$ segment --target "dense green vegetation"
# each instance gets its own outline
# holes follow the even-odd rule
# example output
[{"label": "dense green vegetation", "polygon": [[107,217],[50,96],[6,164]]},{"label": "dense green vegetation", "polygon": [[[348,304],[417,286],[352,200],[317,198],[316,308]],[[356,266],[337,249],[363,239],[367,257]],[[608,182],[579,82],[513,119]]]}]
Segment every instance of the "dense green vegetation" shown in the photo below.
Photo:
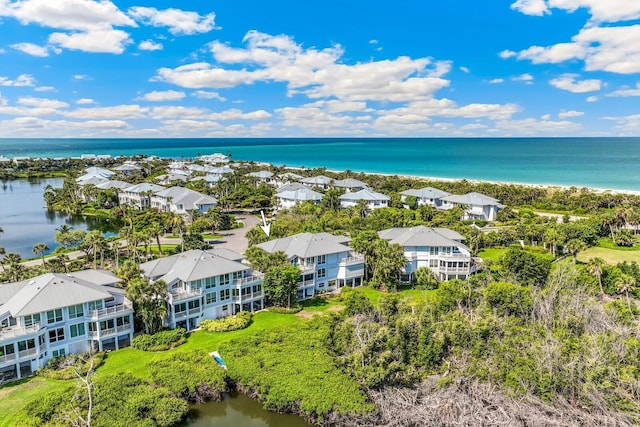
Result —
[{"label": "dense green vegetation", "polygon": [[200,328],[209,332],[229,332],[246,328],[251,322],[252,316],[251,312],[242,311],[242,312],[230,317],[214,320],[208,319],[201,321]]},{"label": "dense green vegetation", "polygon": [[165,351],[183,344],[186,340],[186,330],[183,328],[175,328],[177,329],[161,331],[154,334],[142,334],[135,337],[132,341],[131,346],[134,348],[145,351]]}]

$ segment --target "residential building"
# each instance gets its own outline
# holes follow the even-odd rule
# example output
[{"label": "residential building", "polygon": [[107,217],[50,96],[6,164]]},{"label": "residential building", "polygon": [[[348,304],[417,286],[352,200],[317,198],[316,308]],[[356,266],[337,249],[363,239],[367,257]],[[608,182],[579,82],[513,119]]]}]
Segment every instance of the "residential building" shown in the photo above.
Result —
[{"label": "residential building", "polygon": [[144,263],[140,266],[143,276],[147,279],[153,281],[163,280],[167,286],[167,317],[165,323],[169,328],[182,327],[188,330],[196,329],[203,319],[215,319],[233,315],[240,311],[255,311],[265,308],[262,287],[264,276],[241,262],[242,256],[230,250],[191,250],[182,253]]},{"label": "residential building", "polygon": [[378,232],[380,238],[399,245],[403,247],[407,263],[404,269],[403,274],[405,280],[411,280],[415,271],[421,267],[426,267],[432,270],[440,280],[447,280],[455,278],[465,279],[477,271],[477,266],[471,254],[471,250],[462,243],[464,237],[455,231],[444,228],[432,228],[421,226],[407,228],[392,228]]},{"label": "residential building", "polygon": [[180,214],[187,214],[194,211],[205,213],[211,209],[215,209],[217,203],[217,199],[211,196],[205,195],[196,191],[182,187],[171,187],[154,193],[151,197],[151,207],[159,210],[163,212],[172,212]]},{"label": "residential building", "polygon": [[124,189],[132,186],[132,184],[117,180],[109,180],[95,186],[98,188],[104,190],[113,189],[119,192],[120,191],[124,190]]},{"label": "residential building", "polygon": [[300,178],[300,182],[311,187],[317,187],[326,190],[334,180],[330,178],[322,175],[318,175],[320,176],[309,177],[301,179]]},{"label": "residential building", "polygon": [[121,280],[111,273],[103,270],[85,270],[67,274],[48,273],[31,279],[0,286],[0,381],[22,378],[45,366],[48,360],[54,357],[83,352],[93,349],[101,351],[111,349],[116,349],[130,345],[133,333],[133,306],[125,296],[125,291],[114,286]]},{"label": "residential building", "polygon": [[290,183],[297,182],[304,177],[301,177],[303,176],[291,172],[287,172],[282,174],[279,176],[280,181],[285,184]]},{"label": "residential building", "polygon": [[288,209],[300,203],[308,201],[314,203],[319,203],[322,201],[323,195],[301,184],[296,183],[288,184],[282,187],[292,187],[296,184],[300,186],[299,188],[280,191],[279,188],[275,196],[278,201],[276,208],[279,209]]},{"label": "residential building", "polygon": [[118,195],[120,205],[128,204],[141,209],[147,208],[151,206],[151,196],[155,193],[165,189],[165,187],[150,183],[142,183],[128,187],[121,191]]},{"label": "residential building", "polygon": [[170,173],[166,174],[160,175],[155,178],[156,182],[162,185],[169,185],[175,182],[182,183],[186,183],[188,176],[180,173]]},{"label": "residential building", "polygon": [[443,203],[441,209],[449,209],[456,206],[460,206],[464,209],[463,220],[470,220],[475,219],[480,220],[491,221],[495,220],[499,211],[504,208],[504,205],[500,204],[498,200],[476,192],[472,192],[464,195],[450,195],[442,198]]},{"label": "residential building", "polygon": [[369,211],[380,208],[388,207],[388,204],[391,199],[390,196],[367,189],[354,192],[345,193],[339,197],[341,208],[347,208],[357,206],[360,201],[365,201],[368,212]]},{"label": "residential building", "polygon": [[412,196],[416,198],[418,206],[427,205],[436,208],[440,208],[443,204],[442,198],[450,195],[450,193],[435,188],[429,187],[418,189],[411,189],[400,192],[402,202],[406,204],[407,197]]},{"label": "residential building", "polygon": [[245,176],[256,178],[257,182],[257,186],[263,183],[273,185],[277,185],[277,183],[272,172],[271,172],[263,170],[261,171],[248,173]]},{"label": "residential building", "polygon": [[348,178],[343,180],[336,180],[332,183],[333,187],[341,189],[347,192],[355,192],[369,188],[367,184],[359,180],[351,178]]},{"label": "residential building", "polygon": [[344,286],[360,286],[363,282],[365,266],[365,260],[363,256],[353,251],[348,245],[350,238],[343,236],[335,236],[328,233],[303,233],[292,236],[273,240],[256,245],[270,254],[282,250],[294,265],[298,266],[301,272],[301,277],[298,287],[298,301],[314,297],[316,294],[335,290]]}]

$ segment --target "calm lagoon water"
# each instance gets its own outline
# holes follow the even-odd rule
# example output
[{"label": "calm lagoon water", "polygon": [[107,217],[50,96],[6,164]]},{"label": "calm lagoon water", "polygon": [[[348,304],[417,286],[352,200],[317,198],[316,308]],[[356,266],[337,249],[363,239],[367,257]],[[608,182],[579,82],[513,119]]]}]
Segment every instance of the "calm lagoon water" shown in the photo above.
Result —
[{"label": "calm lagoon water", "polygon": [[188,419],[181,425],[185,427],[281,427],[307,427],[312,426],[299,416],[288,414],[279,414],[265,410],[259,402],[239,393],[234,393],[220,402],[211,402],[192,406]]},{"label": "calm lagoon water", "polygon": [[0,236],[0,247],[5,248],[6,253],[18,253],[24,258],[32,258],[38,256],[33,254],[32,249],[34,245],[41,242],[47,244],[52,252],[58,246],[53,239],[56,229],[65,223],[76,229],[100,230],[108,234],[116,229],[108,223],[95,218],[78,216],[71,216],[57,212],[47,211],[43,197],[43,191],[46,186],[61,187],[62,179],[57,179],[20,180],[0,181],[0,226],[4,231]]}]

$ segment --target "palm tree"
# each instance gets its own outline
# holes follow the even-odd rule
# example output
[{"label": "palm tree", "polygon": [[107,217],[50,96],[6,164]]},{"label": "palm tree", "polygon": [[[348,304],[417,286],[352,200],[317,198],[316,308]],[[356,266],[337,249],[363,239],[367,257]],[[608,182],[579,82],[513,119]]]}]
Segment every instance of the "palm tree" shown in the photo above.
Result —
[{"label": "palm tree", "polygon": [[573,264],[576,264],[577,260],[577,257],[578,253],[587,249],[587,246],[585,242],[579,239],[572,239],[567,242],[565,246],[566,248],[572,256],[573,258]]},{"label": "palm tree", "polygon": [[94,264],[94,268],[98,269],[97,268],[97,254],[99,251],[102,255],[107,246],[106,241],[103,234],[99,230],[95,230],[88,233],[83,242],[83,245],[86,246],[87,250],[93,253]]},{"label": "palm tree", "polygon": [[63,224],[54,230],[62,234],[64,234],[70,232],[73,228],[73,227],[67,224]]},{"label": "palm tree", "polygon": [[38,255],[39,254],[40,255],[42,259],[43,267],[45,267],[46,266],[45,261],[44,252],[49,251],[49,248],[50,249],[46,243],[36,243],[38,244],[34,245],[32,250],[34,254]]},{"label": "palm tree", "polygon": [[606,265],[606,263],[604,259],[597,257],[590,259],[587,265],[587,271],[598,279],[599,286],[600,288],[601,296],[604,296],[604,292],[602,282],[602,276],[603,270]]},{"label": "palm tree", "polygon": [[159,256],[162,256],[162,248],[160,240],[160,237],[164,235],[164,231],[161,226],[157,223],[154,223],[149,226],[146,230],[149,235],[150,238],[156,240]]},{"label": "palm tree", "polygon": [[163,320],[167,313],[165,298],[167,294],[167,285],[162,279],[155,282],[151,282],[146,279],[136,277],[130,281],[127,287],[127,296],[136,306],[135,312],[139,315],[144,325],[145,333],[150,334],[154,333],[161,329]]},{"label": "palm tree", "polygon": [[626,298],[628,307],[631,312],[631,310],[629,295],[629,291],[632,291],[636,284],[636,280],[633,276],[626,274],[622,274],[616,281],[616,286],[619,293],[625,293]]},{"label": "palm tree", "polygon": [[21,264],[22,258],[19,254],[15,253],[9,253],[4,256],[2,263],[8,265],[9,265],[11,276],[14,281],[18,281],[21,271],[23,267]]},{"label": "palm tree", "polygon": [[[5,249],[4,247],[0,247],[0,255],[4,255],[5,253]],[[4,233],[4,231],[0,226],[0,234]]]},{"label": "palm tree", "polygon": [[545,231],[544,236],[545,241],[550,244],[554,259],[556,256],[558,244],[561,244],[563,240],[562,235],[557,228],[550,228]]},{"label": "palm tree", "polygon": [[167,225],[170,229],[174,230],[178,230],[180,234],[182,252],[184,252],[184,220],[179,214],[175,214],[169,217]]}]

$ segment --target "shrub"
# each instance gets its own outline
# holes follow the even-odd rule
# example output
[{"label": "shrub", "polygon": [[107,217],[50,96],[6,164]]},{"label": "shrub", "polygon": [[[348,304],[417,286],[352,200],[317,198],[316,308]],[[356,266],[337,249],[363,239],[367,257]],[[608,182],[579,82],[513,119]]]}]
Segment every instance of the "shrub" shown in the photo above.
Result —
[{"label": "shrub", "polygon": [[165,351],[176,347],[186,342],[186,330],[182,328],[175,328],[177,329],[162,331],[152,335],[146,334],[140,335],[134,338],[131,344],[133,348],[145,351]]},{"label": "shrub", "polygon": [[528,287],[510,283],[502,282],[489,283],[485,290],[485,295],[488,303],[498,314],[504,316],[508,315],[525,316],[530,313],[533,303],[533,299],[531,295],[531,291]]},{"label": "shrub", "polygon": [[[38,374],[47,378],[59,380],[66,380],[73,379],[77,377],[75,369],[77,369],[80,375],[86,375],[90,367],[90,363],[87,352],[81,354],[71,354],[67,356],[56,357],[49,360],[45,368],[39,371]],[[94,362],[94,370],[102,364],[106,353],[100,352],[93,354]]]},{"label": "shrub", "polygon": [[204,330],[211,332],[228,332],[243,329],[249,326],[251,322],[252,314],[251,312],[243,311],[234,316],[215,320],[208,319],[201,322],[200,327]]},{"label": "shrub", "polygon": [[300,305],[296,305],[294,306],[289,307],[291,308],[273,306],[275,307],[269,307],[269,311],[280,314],[294,314],[299,312],[304,308]]}]

